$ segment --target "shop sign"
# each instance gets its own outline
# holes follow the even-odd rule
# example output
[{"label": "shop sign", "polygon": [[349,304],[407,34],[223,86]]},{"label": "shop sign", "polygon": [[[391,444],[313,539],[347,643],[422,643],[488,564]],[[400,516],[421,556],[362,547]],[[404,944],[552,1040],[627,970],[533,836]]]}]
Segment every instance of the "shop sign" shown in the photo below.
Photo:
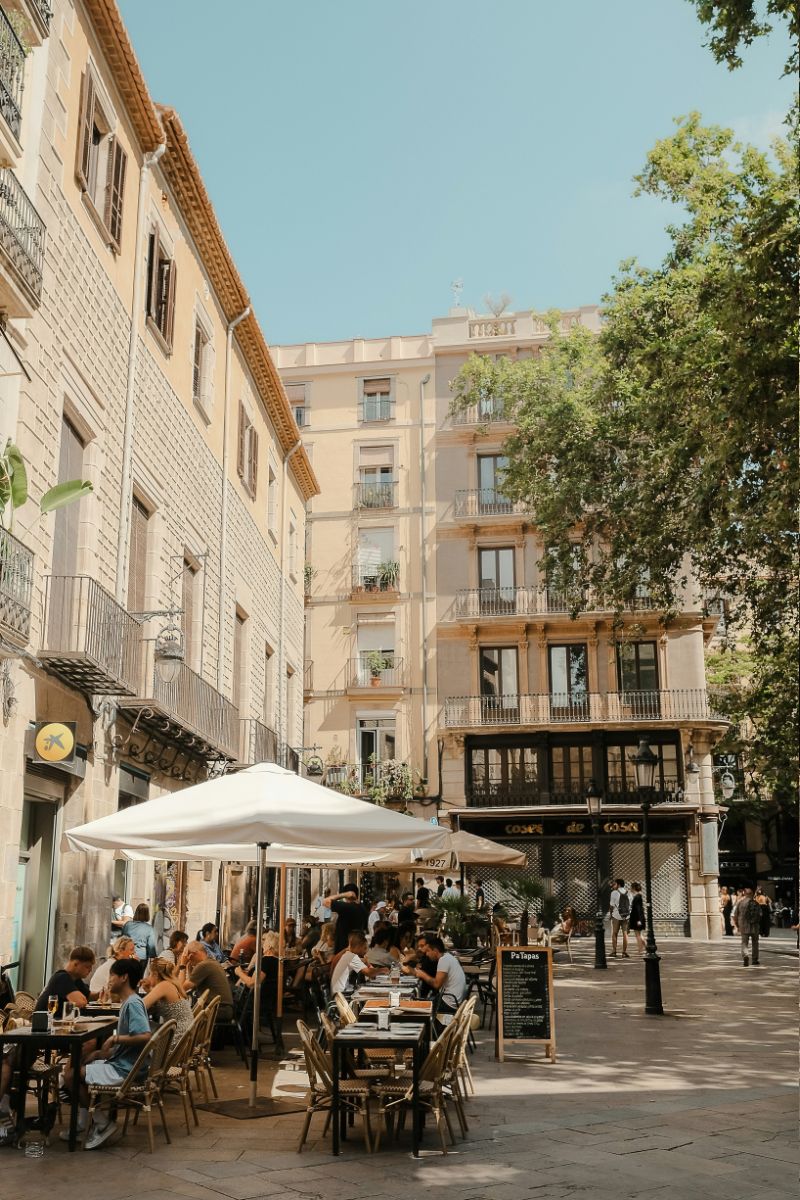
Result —
[{"label": "shop sign", "polygon": [[510,836],[528,835],[535,834],[543,835],[543,824],[539,823],[529,823],[527,824],[517,823],[505,825],[505,833]]},{"label": "shop sign", "polygon": [[602,826],[603,832],[608,834],[615,833],[640,833],[640,825],[639,821],[631,821],[618,820],[605,822]]},{"label": "shop sign", "polygon": [[38,722],[34,728],[33,751],[32,761],[42,763],[72,764],[75,758],[77,726],[75,722],[50,722]]}]

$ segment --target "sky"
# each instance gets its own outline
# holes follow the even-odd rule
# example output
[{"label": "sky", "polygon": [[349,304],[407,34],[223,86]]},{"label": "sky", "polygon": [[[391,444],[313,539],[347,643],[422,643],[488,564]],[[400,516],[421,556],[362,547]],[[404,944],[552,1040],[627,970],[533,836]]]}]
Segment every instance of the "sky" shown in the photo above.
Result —
[{"label": "sky", "polygon": [[338,0],[121,0],[121,8],[153,97],[179,110],[222,227],[268,339],[273,344],[425,332],[453,304],[452,281],[463,280],[461,303],[485,313],[485,296],[509,295],[511,311],[599,303],[621,260],[634,256],[652,266],[664,257],[668,211],[652,197],[633,198],[633,178],[656,139],[669,135],[673,118],[693,110],[765,148],[792,100],[792,81],[781,77],[787,41],[778,31],[744,51],[744,66],[731,74],[703,45],[708,35],[687,0]]}]

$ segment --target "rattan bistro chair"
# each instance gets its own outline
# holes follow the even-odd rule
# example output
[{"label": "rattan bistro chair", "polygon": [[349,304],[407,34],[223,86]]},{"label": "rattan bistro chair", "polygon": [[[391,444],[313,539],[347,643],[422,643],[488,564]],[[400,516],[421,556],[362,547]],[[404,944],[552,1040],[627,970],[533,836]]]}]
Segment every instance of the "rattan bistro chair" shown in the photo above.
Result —
[{"label": "rattan bistro chair", "polygon": [[163,1095],[170,1049],[176,1025],[175,1021],[167,1021],[150,1037],[127,1076],[118,1084],[88,1084],[89,1098],[89,1118],[83,1136],[84,1147],[93,1122],[94,1112],[100,1100],[107,1099],[112,1108],[125,1108],[125,1117],[122,1132],[126,1133],[131,1110],[135,1112],[135,1124],[141,1111],[146,1115],[150,1153],[155,1151],[152,1118],[153,1103],[158,1107],[166,1142],[171,1144],[163,1102]]},{"label": "rattan bistro chair", "polygon": [[190,1119],[190,1111],[194,1127],[199,1124],[192,1091],[192,1077],[194,1054],[198,1033],[202,1033],[206,1022],[205,1014],[201,1012],[196,1015],[192,1025],[172,1046],[167,1063],[164,1093],[176,1094],[180,1096],[183,1106],[187,1135],[193,1131]]},{"label": "rattan bistro chair", "polygon": [[[333,1089],[332,1056],[322,1049],[305,1023],[298,1019],[297,1028],[300,1036],[310,1087],[310,1095],[297,1152],[301,1152],[308,1135],[313,1115],[321,1111],[327,1114],[323,1134],[326,1135],[331,1122]],[[365,1143],[369,1153],[372,1149],[372,1138],[369,1107],[370,1085],[368,1081],[359,1079],[339,1079],[339,1100],[342,1107],[352,1113],[358,1111],[363,1114]]]}]

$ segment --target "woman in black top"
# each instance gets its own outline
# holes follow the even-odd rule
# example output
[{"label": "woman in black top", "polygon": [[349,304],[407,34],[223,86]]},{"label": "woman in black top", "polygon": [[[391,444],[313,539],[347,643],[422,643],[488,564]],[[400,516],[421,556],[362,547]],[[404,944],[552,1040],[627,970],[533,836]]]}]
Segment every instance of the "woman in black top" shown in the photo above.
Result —
[{"label": "woman in black top", "polygon": [[630,886],[631,892],[631,905],[629,917],[629,928],[635,935],[640,955],[645,951],[645,944],[642,933],[646,925],[644,907],[641,886],[638,882],[632,882]]}]

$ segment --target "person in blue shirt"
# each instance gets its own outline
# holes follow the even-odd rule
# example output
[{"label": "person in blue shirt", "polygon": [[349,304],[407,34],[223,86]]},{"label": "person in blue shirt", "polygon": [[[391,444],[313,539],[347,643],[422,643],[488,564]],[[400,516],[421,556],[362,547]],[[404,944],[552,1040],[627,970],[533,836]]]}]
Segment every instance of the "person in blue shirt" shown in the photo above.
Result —
[{"label": "person in blue shirt", "polygon": [[212,958],[221,963],[225,961],[225,956],[218,942],[218,928],[214,923],[208,922],[198,931],[197,940],[205,945],[208,957]]},{"label": "person in blue shirt", "polygon": [[[144,1004],[137,992],[144,965],[135,959],[121,959],[114,962],[109,972],[108,987],[114,1000],[121,1003],[116,1033],[106,1040],[102,1047],[88,1056],[81,1068],[81,1105],[78,1116],[78,1128],[85,1131],[88,1120],[88,1085],[97,1084],[118,1086],[130,1073],[151,1035],[150,1024]],[[94,1149],[106,1142],[116,1131],[116,1124],[107,1113],[96,1110],[93,1127],[86,1142],[86,1149]],[[65,1076],[66,1087],[71,1087],[71,1069],[67,1068]],[[70,1134],[65,1129],[61,1136],[66,1140]],[[146,1065],[142,1065],[141,1074],[146,1073]]]},{"label": "person in blue shirt", "polygon": [[126,922],[121,931],[123,936],[131,938],[134,943],[136,956],[146,971],[146,965],[149,960],[158,956],[154,927],[151,923],[149,906],[145,903],[140,903],[136,908],[132,919]]}]

